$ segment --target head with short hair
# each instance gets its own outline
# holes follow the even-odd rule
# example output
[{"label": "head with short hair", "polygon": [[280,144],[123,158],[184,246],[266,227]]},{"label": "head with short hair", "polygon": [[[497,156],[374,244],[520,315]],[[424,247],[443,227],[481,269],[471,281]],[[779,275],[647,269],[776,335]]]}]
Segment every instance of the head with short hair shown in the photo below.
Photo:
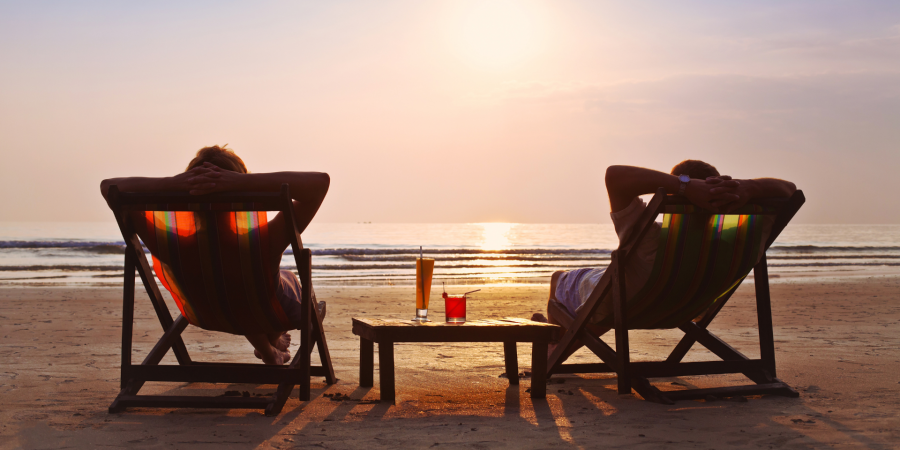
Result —
[{"label": "head with short hair", "polygon": [[705,180],[706,178],[720,175],[717,169],[713,166],[705,162],[698,160],[684,160],[673,167],[670,173],[677,176],[683,174],[688,176],[693,179],[701,179]]},{"label": "head with short hair", "polygon": [[187,167],[186,171],[202,165],[207,162],[226,170],[241,173],[248,173],[246,166],[240,157],[235,154],[232,150],[227,148],[227,143],[223,147],[216,145],[200,149]]}]

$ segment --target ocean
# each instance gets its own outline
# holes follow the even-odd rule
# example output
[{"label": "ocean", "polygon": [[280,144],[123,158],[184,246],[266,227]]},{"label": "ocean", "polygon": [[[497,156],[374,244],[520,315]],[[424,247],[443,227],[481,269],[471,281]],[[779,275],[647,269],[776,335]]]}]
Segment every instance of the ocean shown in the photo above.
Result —
[{"label": "ocean", "polygon": [[[313,252],[313,277],[317,284],[374,286],[410,284],[414,281],[414,260],[421,246],[426,257],[435,257],[435,283],[464,284],[546,283],[554,270],[606,266],[618,240],[611,224],[528,224],[506,223],[430,224],[356,223],[313,223],[303,234],[304,245]],[[0,285],[121,285],[124,244],[114,222],[86,223],[58,223],[0,222]],[[900,225],[812,225],[790,224],[767,253],[771,273],[853,271],[900,266]],[[294,268],[293,260],[289,250],[282,261],[283,268]]]}]

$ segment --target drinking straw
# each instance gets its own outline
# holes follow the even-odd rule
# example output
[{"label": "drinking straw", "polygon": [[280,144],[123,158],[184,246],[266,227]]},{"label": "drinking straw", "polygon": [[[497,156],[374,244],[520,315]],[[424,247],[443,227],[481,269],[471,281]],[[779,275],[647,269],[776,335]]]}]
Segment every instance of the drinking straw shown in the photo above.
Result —
[{"label": "drinking straw", "polygon": [[472,293],[480,291],[482,289],[478,289],[473,291],[467,292],[465,293],[464,296]]}]

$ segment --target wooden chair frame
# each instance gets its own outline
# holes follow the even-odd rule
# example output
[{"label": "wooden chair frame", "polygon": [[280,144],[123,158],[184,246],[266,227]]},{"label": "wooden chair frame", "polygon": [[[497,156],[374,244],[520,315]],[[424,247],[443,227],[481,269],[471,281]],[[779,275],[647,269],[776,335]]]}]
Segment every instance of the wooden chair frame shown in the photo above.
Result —
[{"label": "wooden chair frame", "polygon": [[[299,399],[307,402],[310,398],[311,376],[324,376],[327,384],[334,384],[336,380],[323,328],[322,318],[312,304],[311,251],[303,248],[287,183],[283,184],[280,192],[267,193],[237,193],[190,196],[185,193],[148,194],[119,192],[116,186],[110,186],[109,205],[114,213],[126,244],[124,276],[121,370],[120,392],[109,408],[110,413],[120,412],[129,407],[167,407],[264,409],[267,416],[279,414],[295,385],[299,385]],[[128,213],[151,210],[146,205],[165,205],[166,212],[196,210],[189,205],[206,204],[229,205],[229,211],[280,211],[289,225],[284,228],[292,249],[302,289],[300,347],[288,366],[275,366],[259,364],[203,362],[191,360],[181,335],[189,323],[181,314],[174,321],[158,286]],[[137,395],[147,381],[278,384],[272,397],[232,397]],[[134,311],[135,269],[139,275],[163,329],[163,335],[140,364],[132,364],[132,342]],[[158,364],[170,348],[179,365]],[[318,347],[321,366],[312,366],[310,357],[313,344]],[[243,207],[252,202],[253,208]]]},{"label": "wooden chair frame", "polygon": [[[708,330],[709,325],[739,286],[740,282],[727,292],[697,321],[689,320],[677,327],[686,333],[665,361],[635,362],[630,361],[624,273],[619,270],[666,205],[691,204],[684,197],[667,196],[664,189],[659,189],[651,200],[638,222],[639,228],[612,253],[611,262],[603,278],[609,278],[609,282],[600,281],[577,316],[573,317],[561,303],[551,300],[548,313],[567,330],[556,349],[548,358],[547,378],[556,373],[617,373],[618,394],[629,394],[633,387],[644,399],[671,405],[675,400],[705,398],[709,396],[726,397],[738,395],[778,394],[793,397],[800,395],[777,377],[776,371],[771,304],[765,253],[753,270],[754,274],[761,358],[750,359]],[[661,392],[649,382],[649,378],[716,374],[741,373],[755,383],[751,385]],[[806,200],[802,192],[798,190],[789,199],[766,199],[751,202],[775,209],[775,221],[765,246],[767,250]],[[615,350],[598,337],[591,334],[585,327],[606,295],[612,295],[615,339]],[[577,338],[604,362],[585,364],[562,364],[567,359],[566,350]],[[700,343],[723,361],[682,362],[683,358],[695,343]]]}]

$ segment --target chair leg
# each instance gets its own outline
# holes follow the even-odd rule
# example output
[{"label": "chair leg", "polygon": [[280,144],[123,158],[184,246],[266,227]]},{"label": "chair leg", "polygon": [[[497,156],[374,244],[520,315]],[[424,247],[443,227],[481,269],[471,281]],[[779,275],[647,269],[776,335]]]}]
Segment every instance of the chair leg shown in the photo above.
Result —
[{"label": "chair leg", "polygon": [[563,314],[562,306],[554,301],[548,302],[548,315],[560,322],[565,330],[562,338],[557,342],[557,346],[552,354],[548,355],[547,372],[548,379],[552,374],[565,360],[564,354],[565,350],[574,338],[575,333],[572,329],[572,320],[566,320],[568,317],[561,320],[558,319],[559,317],[568,316],[568,314]]},{"label": "chair leg", "polygon": [[126,370],[131,365],[132,359],[133,320],[134,312],[135,280],[135,266],[133,253],[126,250],[125,261],[123,301],[122,334],[122,349],[120,371],[120,389],[124,389],[127,383],[126,376]]},{"label": "chair leg", "polygon": [[314,316],[313,327],[313,332],[321,363],[326,372],[325,378],[328,385],[333,384],[337,382],[334,370],[326,340],[322,319],[319,315],[315,307],[311,309]]},{"label": "chair leg", "polygon": [[763,256],[754,268],[754,273],[757,309],[761,359],[765,362],[769,375],[773,378],[777,377],[775,360],[774,341],[770,294],[768,282],[767,263],[765,255]]},{"label": "chair leg", "polygon": [[301,315],[302,326],[299,330],[301,334],[301,342],[297,364],[299,365],[300,373],[299,400],[304,401],[310,400],[311,381],[310,366],[310,355],[313,343],[312,321],[315,309],[312,304],[311,263],[311,254],[309,249],[302,249],[301,254],[295,257],[298,263],[298,271],[302,289],[301,294],[302,298]]},{"label": "chair leg", "polygon": [[618,363],[619,369],[617,376],[618,394],[627,394],[631,392],[631,380],[630,351],[628,337],[626,300],[627,296],[624,275],[619,269],[618,258],[618,254],[614,253],[613,257],[616,264],[615,275],[613,279],[614,286],[613,295],[613,301],[616,347],[616,358]]},{"label": "chair leg", "polygon": [[294,387],[294,383],[283,383],[278,386],[272,400],[266,408],[264,414],[267,416],[277,416],[282,410]]},{"label": "chair leg", "polygon": [[641,377],[634,377],[633,379],[632,386],[645,400],[668,405],[675,404],[672,400],[651,384],[647,378]]},{"label": "chair leg", "polygon": [[627,330],[623,330],[620,334],[620,330],[616,330],[616,353],[619,364],[621,368],[617,375],[617,390],[619,394],[627,394],[631,392],[631,373],[629,347]]}]

